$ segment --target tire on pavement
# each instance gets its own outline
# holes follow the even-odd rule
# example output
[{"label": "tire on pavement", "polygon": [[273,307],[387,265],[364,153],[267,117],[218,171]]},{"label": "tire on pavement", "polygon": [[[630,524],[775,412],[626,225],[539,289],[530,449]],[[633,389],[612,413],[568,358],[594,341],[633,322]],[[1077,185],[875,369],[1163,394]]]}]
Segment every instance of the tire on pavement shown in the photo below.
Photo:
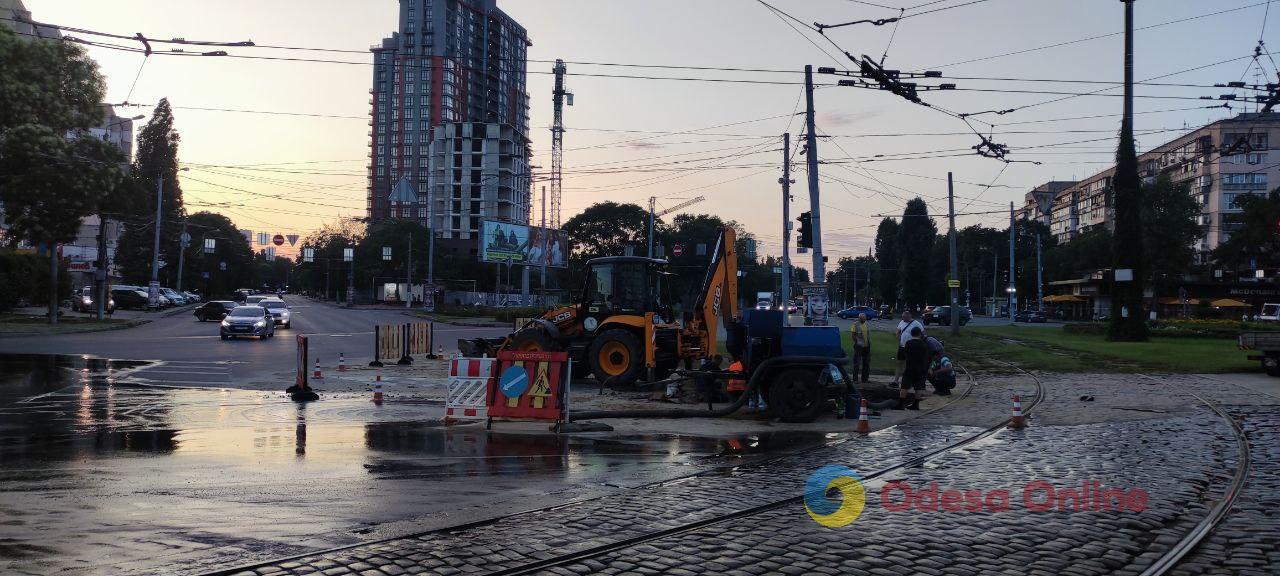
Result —
[{"label": "tire on pavement", "polygon": [[560,351],[562,348],[559,343],[550,337],[545,330],[535,327],[527,327],[519,330],[512,337],[506,349],[517,351],[527,352]]},{"label": "tire on pavement", "polygon": [[825,405],[825,393],[819,382],[818,372],[810,368],[792,368],[781,371],[772,380],[768,399],[770,412],[784,422],[806,423],[814,421]]},{"label": "tire on pavement", "polygon": [[631,331],[624,329],[612,329],[605,331],[594,339],[588,349],[588,363],[594,376],[602,382],[610,378],[621,384],[629,384],[637,380],[643,368],[644,354],[640,339]]}]

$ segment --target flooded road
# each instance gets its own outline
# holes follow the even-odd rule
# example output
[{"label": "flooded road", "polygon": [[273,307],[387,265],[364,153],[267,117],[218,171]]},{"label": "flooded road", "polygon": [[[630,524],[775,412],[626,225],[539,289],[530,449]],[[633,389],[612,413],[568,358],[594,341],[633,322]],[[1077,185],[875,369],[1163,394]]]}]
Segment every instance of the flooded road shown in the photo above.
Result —
[{"label": "flooded road", "polygon": [[791,433],[731,439],[669,436],[553,435],[544,424],[498,423],[492,432],[477,424],[444,428],[442,406],[425,402],[372,404],[365,395],[327,395],[321,402],[298,405],[277,393],[221,389],[161,388],[134,384],[129,375],[144,363],[47,356],[0,356],[0,573],[188,573],[472,521],[687,475],[754,456],[765,456],[820,443],[827,438],[820,433]]}]

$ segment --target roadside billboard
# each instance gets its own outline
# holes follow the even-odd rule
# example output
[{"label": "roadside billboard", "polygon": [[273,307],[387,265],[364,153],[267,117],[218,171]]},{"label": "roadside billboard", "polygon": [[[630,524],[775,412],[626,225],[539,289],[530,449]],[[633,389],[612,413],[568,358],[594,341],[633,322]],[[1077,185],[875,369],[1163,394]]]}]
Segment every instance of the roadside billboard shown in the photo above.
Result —
[{"label": "roadside billboard", "polygon": [[480,249],[481,261],[520,264],[532,266],[566,267],[568,250],[567,241],[562,230],[548,229],[504,222],[487,220],[483,222]]}]

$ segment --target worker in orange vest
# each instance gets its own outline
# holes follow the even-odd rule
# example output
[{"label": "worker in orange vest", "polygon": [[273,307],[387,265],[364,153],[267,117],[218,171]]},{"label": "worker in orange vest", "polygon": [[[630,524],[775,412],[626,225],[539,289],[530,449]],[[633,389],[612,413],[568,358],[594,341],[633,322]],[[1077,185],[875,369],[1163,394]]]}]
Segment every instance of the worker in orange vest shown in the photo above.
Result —
[{"label": "worker in orange vest", "polygon": [[[730,378],[726,385],[726,392],[732,399],[736,399],[737,395],[746,391],[746,380],[743,378]],[[743,374],[745,370],[741,359],[734,357],[734,361],[729,366],[727,371],[739,374]]]}]

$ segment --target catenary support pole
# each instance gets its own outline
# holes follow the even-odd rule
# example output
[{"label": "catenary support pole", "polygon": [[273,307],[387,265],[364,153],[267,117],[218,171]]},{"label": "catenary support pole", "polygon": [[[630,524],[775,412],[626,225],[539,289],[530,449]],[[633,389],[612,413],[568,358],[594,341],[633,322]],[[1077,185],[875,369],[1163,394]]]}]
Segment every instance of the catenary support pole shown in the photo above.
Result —
[{"label": "catenary support pole", "polygon": [[[783,175],[780,181],[783,193],[782,204],[783,225],[782,268],[780,294],[780,304],[786,306],[790,299],[790,284],[791,268],[789,254],[790,250],[790,240],[791,220],[789,216],[790,190],[791,179],[790,174],[790,134],[786,132],[783,136],[784,143],[783,154]],[[784,322],[789,323],[789,314],[784,314]]]},{"label": "catenary support pole", "polygon": [[182,231],[179,242],[179,260],[175,290],[181,294],[183,283],[183,276],[185,264],[185,252],[188,246],[189,237],[187,230],[187,221],[184,216]]},{"label": "catenary support pole", "polygon": [[[155,225],[151,281],[158,284],[160,237],[161,232],[162,216],[163,184],[163,175],[157,176],[157,185]],[[148,304],[153,307],[158,306],[157,297],[157,293],[149,287],[148,292],[149,299]]]},{"label": "catenary support pole", "polygon": [[[819,187],[818,160],[814,105],[813,68],[810,64],[805,66],[806,104],[806,153],[811,215],[810,228],[812,232],[813,272],[811,279],[814,282],[825,282],[826,278],[822,242],[822,234],[820,210],[821,205]],[[825,325],[825,313],[823,318],[814,318],[815,322]]]},{"label": "catenary support pole", "polygon": [[100,214],[99,221],[97,268],[94,273],[95,303],[96,307],[95,314],[97,320],[104,320],[107,301],[107,288],[109,262],[107,255],[107,219]]},{"label": "catenary support pole", "polygon": [[949,171],[947,176],[948,194],[949,229],[948,234],[950,267],[949,284],[950,303],[949,314],[950,327],[952,335],[958,335],[960,331],[960,319],[962,315],[958,306],[958,265],[956,227],[955,222],[954,194],[953,175]]},{"label": "catenary support pole", "polygon": [[1036,236],[1036,251],[1037,273],[1037,311],[1043,311],[1043,271],[1041,259],[1041,237],[1039,233]]},{"label": "catenary support pole", "polygon": [[1016,230],[1014,212],[1014,204],[1011,200],[1010,204],[1009,237],[1009,282],[1008,286],[1009,316],[1012,324],[1015,316],[1017,307],[1016,284],[1016,259],[1015,252]]}]

